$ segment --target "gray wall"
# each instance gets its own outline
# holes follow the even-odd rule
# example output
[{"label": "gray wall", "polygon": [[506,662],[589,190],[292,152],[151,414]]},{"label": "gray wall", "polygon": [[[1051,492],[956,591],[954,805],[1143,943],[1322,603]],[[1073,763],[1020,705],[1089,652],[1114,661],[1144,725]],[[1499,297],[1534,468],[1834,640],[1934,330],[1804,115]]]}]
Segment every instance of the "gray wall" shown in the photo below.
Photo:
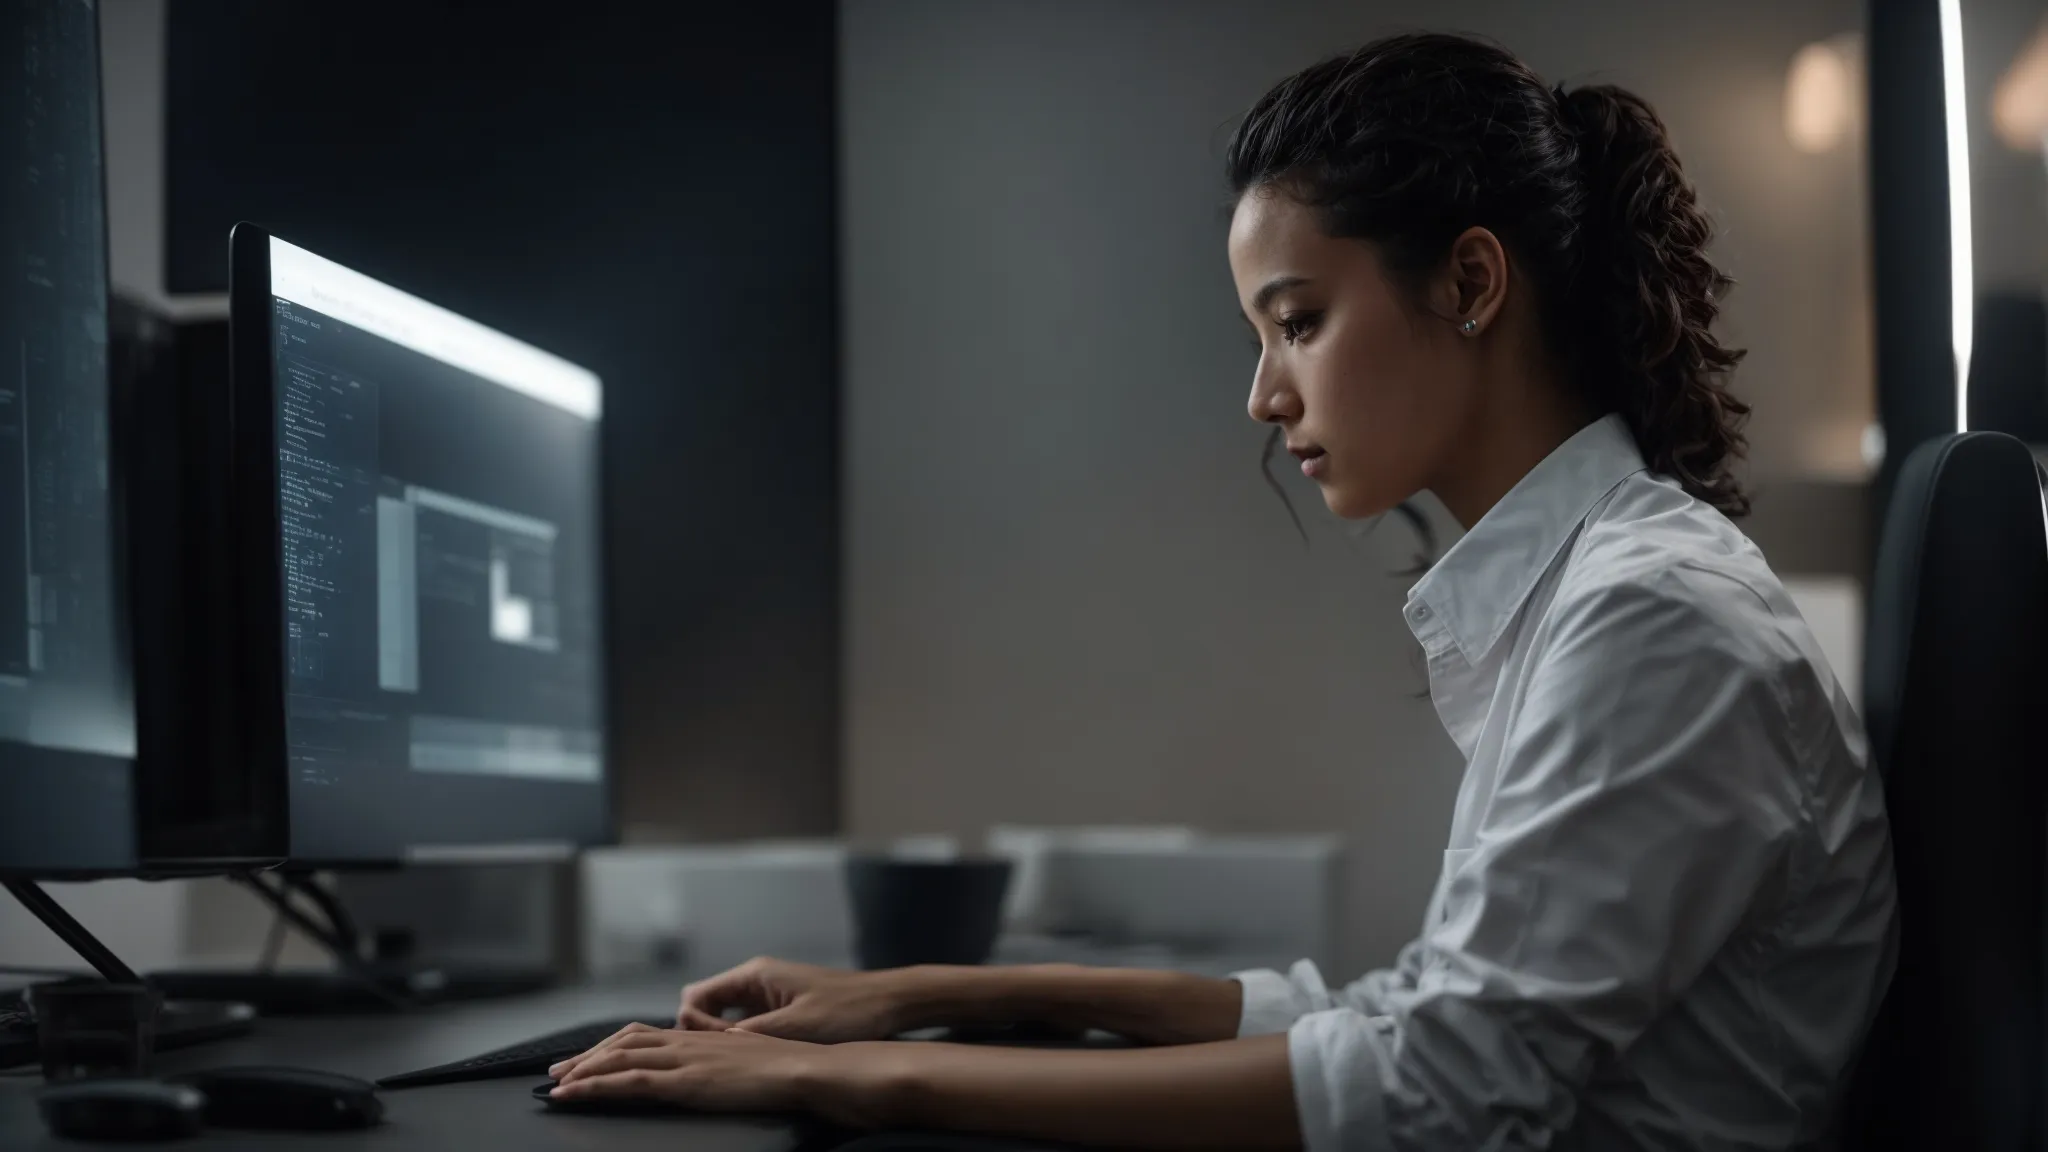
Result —
[{"label": "gray wall", "polygon": [[1431,709],[1397,609],[1409,581],[1388,574],[1410,555],[1405,531],[1391,523],[1363,540],[1330,521],[1305,485],[1289,485],[1311,517],[1312,547],[1304,549],[1254,471],[1261,435],[1242,410],[1252,365],[1224,260],[1219,150],[1232,118],[1274,80],[1320,56],[1405,25],[1479,29],[1501,40],[1554,79],[1627,83],[1657,102],[1725,232],[1719,251],[1741,281],[1729,327],[1753,351],[1740,385],[1756,404],[1756,474],[1774,482],[1858,472],[1857,438],[1870,417],[1860,155],[1799,156],[1784,140],[1781,107],[1784,69],[1800,44],[1860,25],[1857,2],[1680,4],[1600,0],[1562,5],[1321,0],[987,1],[847,0],[842,5],[842,200],[846,389],[846,823],[855,835],[979,831],[992,821],[1186,821],[1225,831],[1341,831],[1350,841],[1351,960],[1383,963],[1413,930],[1435,872],[1461,765]]},{"label": "gray wall", "polygon": [[165,301],[162,234],[163,182],[163,45],[167,0],[100,0],[105,174],[111,284],[119,291],[161,307]]},{"label": "gray wall", "polygon": [[2039,152],[2017,152],[2007,147],[1996,133],[1990,112],[1993,92],[2013,61],[2042,28],[2048,5],[2041,0],[1968,0],[1962,5],[1972,194],[1974,279],[1979,290],[2018,289],[2042,290],[2048,266],[2048,194],[2044,194],[2043,159]]}]

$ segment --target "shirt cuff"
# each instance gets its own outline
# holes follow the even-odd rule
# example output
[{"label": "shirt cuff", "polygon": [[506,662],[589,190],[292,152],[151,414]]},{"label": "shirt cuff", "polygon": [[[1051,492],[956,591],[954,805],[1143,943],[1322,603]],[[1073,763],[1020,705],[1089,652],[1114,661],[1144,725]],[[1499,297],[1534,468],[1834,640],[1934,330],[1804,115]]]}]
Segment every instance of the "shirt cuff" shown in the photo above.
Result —
[{"label": "shirt cuff", "polygon": [[1242,1002],[1238,1032],[1240,1038],[1275,1034],[1286,1031],[1300,1014],[1295,1008],[1295,990],[1285,977],[1272,970],[1253,970],[1233,974],[1231,978],[1240,984],[1242,989]]},{"label": "shirt cuff", "polygon": [[1300,961],[1286,976],[1271,970],[1250,970],[1232,974],[1231,979],[1239,983],[1242,989],[1239,1038],[1285,1033],[1295,1022],[1309,1013],[1330,1006],[1330,999],[1319,972],[1311,961]]}]

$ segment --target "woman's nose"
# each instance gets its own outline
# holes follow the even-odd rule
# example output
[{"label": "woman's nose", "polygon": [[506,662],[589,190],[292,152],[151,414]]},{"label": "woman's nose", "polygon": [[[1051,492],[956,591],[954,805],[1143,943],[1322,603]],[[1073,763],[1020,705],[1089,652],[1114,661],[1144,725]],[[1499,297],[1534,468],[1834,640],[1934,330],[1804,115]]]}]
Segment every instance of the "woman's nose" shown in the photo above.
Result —
[{"label": "woman's nose", "polygon": [[1300,417],[1300,407],[1298,398],[1277,373],[1268,370],[1264,359],[1256,372],[1247,404],[1248,415],[1256,422],[1282,425]]}]

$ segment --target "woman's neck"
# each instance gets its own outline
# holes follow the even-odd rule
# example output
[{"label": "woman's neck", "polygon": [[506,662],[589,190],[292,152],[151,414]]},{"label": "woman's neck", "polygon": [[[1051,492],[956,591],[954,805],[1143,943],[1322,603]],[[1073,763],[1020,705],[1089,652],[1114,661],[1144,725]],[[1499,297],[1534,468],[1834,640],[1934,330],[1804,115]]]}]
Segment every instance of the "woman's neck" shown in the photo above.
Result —
[{"label": "woman's neck", "polygon": [[1489,402],[1478,407],[1471,425],[1462,435],[1454,459],[1430,488],[1464,529],[1468,530],[1540,462],[1599,416],[1563,388],[1544,380],[1526,379],[1490,389]]}]

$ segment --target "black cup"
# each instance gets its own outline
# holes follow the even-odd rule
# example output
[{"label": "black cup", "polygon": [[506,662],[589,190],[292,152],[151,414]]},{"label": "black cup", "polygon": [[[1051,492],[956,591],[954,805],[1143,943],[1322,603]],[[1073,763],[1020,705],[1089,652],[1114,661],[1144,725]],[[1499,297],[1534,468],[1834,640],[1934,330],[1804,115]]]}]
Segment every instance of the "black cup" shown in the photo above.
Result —
[{"label": "black cup", "polygon": [[863,969],[873,970],[923,964],[978,965],[989,959],[998,935],[1012,866],[1009,860],[919,860],[872,857],[850,859],[845,870],[853,916],[857,960]]},{"label": "black cup", "polygon": [[154,989],[138,984],[119,984],[100,981],[76,981],[33,986],[29,993],[30,1008],[36,1022],[39,1049],[46,1080],[52,1082],[101,1077],[137,1077],[146,1075],[154,1044],[160,996]]}]

